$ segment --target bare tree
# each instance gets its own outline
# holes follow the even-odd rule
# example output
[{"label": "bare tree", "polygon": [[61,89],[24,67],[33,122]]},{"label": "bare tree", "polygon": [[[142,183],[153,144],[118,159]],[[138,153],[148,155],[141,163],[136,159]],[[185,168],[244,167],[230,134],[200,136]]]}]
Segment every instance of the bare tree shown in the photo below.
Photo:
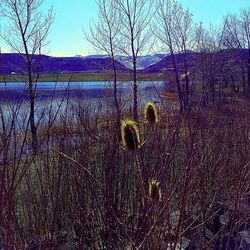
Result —
[{"label": "bare tree", "polygon": [[39,76],[33,77],[35,65],[34,62],[34,55],[40,53],[43,46],[45,46],[48,33],[54,18],[52,8],[48,12],[44,17],[43,13],[39,10],[44,0],[3,0],[0,5],[0,14],[4,17],[8,19],[8,23],[5,28],[1,36],[4,41],[10,46],[12,50],[21,54],[25,57],[26,65],[27,82],[28,86],[30,106],[29,115],[29,120],[32,137],[32,145],[33,153],[37,153],[38,147],[37,127],[35,121],[35,107],[36,85]]},{"label": "bare tree", "polygon": [[242,68],[242,72],[243,86],[245,85],[245,68],[247,73],[247,83],[246,90],[247,98],[250,99],[250,8],[242,9],[239,16],[231,14],[229,14],[225,17],[223,25],[223,43],[225,47],[231,49],[238,50],[238,54],[240,55],[240,60]]},{"label": "bare tree", "polygon": [[133,118],[138,122],[138,87],[137,66],[138,56],[143,53],[146,49],[149,43],[151,35],[148,28],[151,20],[152,14],[152,0],[114,0],[114,4],[121,15],[121,25],[120,30],[121,40],[120,49],[122,53],[132,58],[133,72]]},{"label": "bare tree", "polygon": [[215,86],[217,82],[221,75],[223,66],[222,64],[221,47],[221,30],[217,30],[215,27],[211,26],[208,28],[204,28],[202,23],[196,27],[195,34],[195,40],[197,55],[196,54],[195,66],[198,72],[198,76],[200,76],[201,83],[202,89],[202,104],[206,106],[210,100],[213,104],[215,100]]},{"label": "bare tree", "polygon": [[117,86],[118,82],[117,75],[117,68],[116,57],[118,52],[119,40],[120,16],[116,7],[115,9],[114,1],[110,0],[98,0],[97,3],[99,11],[99,18],[98,23],[92,22],[90,25],[90,33],[85,35],[88,41],[96,48],[98,52],[104,53],[111,59],[113,72],[113,78],[114,90],[113,94],[114,98],[114,102],[117,115],[117,129],[120,125],[120,112],[121,114],[119,102],[117,94]]},{"label": "bare tree", "polygon": [[[192,46],[193,38],[192,15],[188,10],[183,9],[182,5],[176,1],[168,0],[158,0],[156,4],[156,9],[157,7],[155,22],[152,31],[165,48],[170,54],[172,58],[172,62],[175,78],[175,80],[178,92],[180,105],[180,111],[181,111],[188,106],[189,98],[189,87],[188,64],[188,56],[187,52]],[[185,87],[184,93],[181,88],[181,84],[180,73],[184,73]],[[183,55],[182,65],[178,65],[179,63],[175,55],[177,53],[182,53]]]}]

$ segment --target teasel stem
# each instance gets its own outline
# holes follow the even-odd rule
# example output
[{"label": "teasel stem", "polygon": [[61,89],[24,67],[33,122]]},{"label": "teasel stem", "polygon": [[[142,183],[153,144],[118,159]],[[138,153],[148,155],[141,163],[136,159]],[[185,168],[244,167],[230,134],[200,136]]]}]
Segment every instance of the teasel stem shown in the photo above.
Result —
[{"label": "teasel stem", "polygon": [[[167,198],[160,210],[157,214],[157,218],[159,219],[163,216],[167,209],[169,205],[170,201],[173,197],[177,190],[180,186],[184,178],[186,186],[186,191],[188,187],[188,179],[191,169],[191,162],[193,154],[193,147],[191,150],[190,156],[185,169],[185,173],[181,176],[175,184],[173,189],[169,196]],[[156,227],[157,223],[157,221],[154,221],[153,225],[150,228],[145,234],[143,239],[138,243],[139,242],[135,241],[137,245],[137,250],[142,249],[143,246],[148,237],[149,237]],[[183,197],[186,201],[186,197],[183,192]],[[153,209],[153,205],[150,209],[151,210],[147,213],[150,215],[150,213],[148,213]],[[178,237],[176,238],[176,242],[177,244]],[[184,204],[183,202],[182,205]]]},{"label": "teasel stem", "polygon": [[[121,131],[122,139],[121,143],[124,150],[131,151],[133,154],[136,168],[138,176],[139,182],[139,186],[141,194],[143,198],[143,206],[145,205],[146,197],[145,187],[144,183],[143,172],[143,165],[140,164],[143,163],[143,158],[141,152],[141,147],[143,144],[141,143],[139,129],[139,124],[137,123],[133,120],[127,119],[125,119],[121,121]],[[141,161],[140,163],[140,159],[141,157]]]},{"label": "teasel stem", "polygon": [[[138,241],[142,235],[145,230],[148,231],[151,226],[155,223],[157,216],[154,216],[158,213],[159,205],[158,207],[160,200],[161,202],[161,191],[160,182],[154,178],[152,178],[148,183],[147,189],[148,199],[145,201],[147,202],[145,206],[145,212],[142,223],[139,228],[137,232],[137,234],[135,238],[135,242],[139,242]],[[154,228],[151,233],[150,237],[151,247],[150,249],[157,249],[157,241],[158,235]]]},{"label": "teasel stem", "polygon": [[143,198],[143,205],[144,207],[146,202],[147,196],[147,194],[146,193],[144,181],[142,169],[138,153],[138,152],[139,151],[135,152],[135,160],[137,172],[139,180],[139,185],[141,194]]}]

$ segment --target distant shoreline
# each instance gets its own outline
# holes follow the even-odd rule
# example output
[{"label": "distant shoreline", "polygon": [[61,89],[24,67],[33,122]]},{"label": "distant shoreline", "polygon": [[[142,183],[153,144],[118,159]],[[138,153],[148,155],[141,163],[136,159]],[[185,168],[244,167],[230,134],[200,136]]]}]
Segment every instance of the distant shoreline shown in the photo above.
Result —
[{"label": "distant shoreline", "polygon": [[[94,82],[113,81],[114,78],[112,73],[91,73],[87,72],[89,73],[70,73],[48,74],[43,74],[39,75],[38,82]],[[159,81],[164,80],[164,77],[162,73],[138,73],[138,80],[147,81]],[[11,82],[25,82],[26,80],[26,76],[24,75],[13,75],[9,74],[7,75],[0,75],[0,83]],[[119,73],[118,76],[118,81],[129,81],[133,79],[132,75],[128,73]],[[37,76],[34,76],[34,80],[35,78]]]}]

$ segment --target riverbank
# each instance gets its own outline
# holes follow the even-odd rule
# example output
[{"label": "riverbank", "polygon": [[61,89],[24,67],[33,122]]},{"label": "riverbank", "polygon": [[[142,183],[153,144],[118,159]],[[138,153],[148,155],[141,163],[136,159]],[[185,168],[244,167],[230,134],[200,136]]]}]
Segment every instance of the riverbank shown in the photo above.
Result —
[{"label": "riverbank", "polygon": [[[100,73],[88,72],[86,73],[69,73],[47,74],[42,74],[38,76],[38,81],[41,82],[59,82],[57,81],[64,82],[92,82],[113,81],[114,77],[113,73]],[[148,74],[144,73],[139,73],[138,76],[138,80],[143,81],[160,81],[164,79],[164,75],[161,73],[152,73]],[[26,80],[26,76],[24,75],[0,75],[0,83],[9,82],[25,82]],[[119,73],[118,76],[118,80],[121,81],[130,81],[134,78],[131,74],[127,73]],[[34,81],[37,77],[36,74],[35,76],[34,74]]]}]

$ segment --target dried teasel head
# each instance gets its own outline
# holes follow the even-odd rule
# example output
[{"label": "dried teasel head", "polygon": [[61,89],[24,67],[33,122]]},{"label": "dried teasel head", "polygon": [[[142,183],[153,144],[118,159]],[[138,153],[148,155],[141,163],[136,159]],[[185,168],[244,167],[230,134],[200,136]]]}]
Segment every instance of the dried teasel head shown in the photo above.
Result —
[{"label": "dried teasel head", "polygon": [[153,179],[149,181],[149,196],[150,198],[154,203],[158,203],[161,199],[161,193],[160,182],[155,179]]},{"label": "dried teasel head", "polygon": [[121,129],[122,145],[125,150],[135,150],[141,147],[140,139],[139,130],[136,122],[132,120],[129,119],[125,119],[121,121]]},{"label": "dried teasel head", "polygon": [[157,123],[159,119],[158,118],[158,113],[156,108],[153,102],[150,102],[146,103],[144,110],[144,114],[145,118],[148,122],[152,124],[153,123]]}]

